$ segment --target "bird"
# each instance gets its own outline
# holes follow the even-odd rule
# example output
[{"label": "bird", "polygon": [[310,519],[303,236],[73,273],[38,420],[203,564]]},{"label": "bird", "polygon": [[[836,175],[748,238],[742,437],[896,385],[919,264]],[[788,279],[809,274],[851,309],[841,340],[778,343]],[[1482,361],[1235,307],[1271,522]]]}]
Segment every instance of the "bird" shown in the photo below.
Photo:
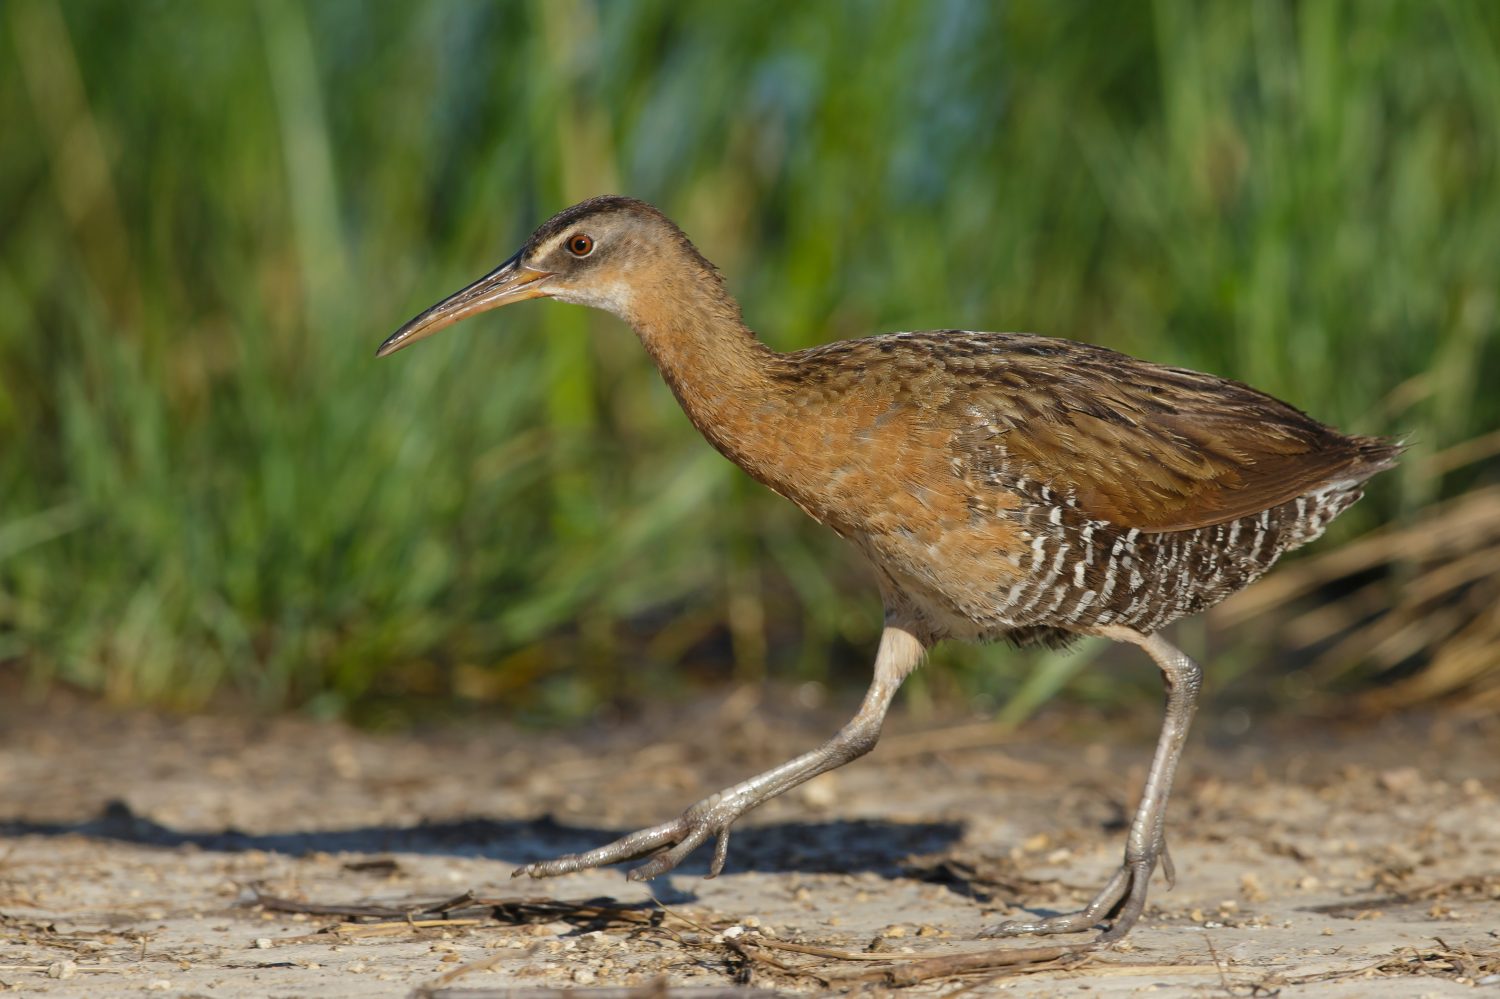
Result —
[{"label": "bird", "polygon": [[642,200],[608,194],[575,204],[546,221],[499,267],[411,319],[381,343],[376,356],[385,357],[464,318],[520,301],[547,298],[611,312],[633,329],[691,422],[718,452],[859,549],[875,572],[885,614],[870,685],[855,715],[823,745],[698,801],[677,817],[592,850],[523,865],[512,876],[547,877],[646,857],[627,877],[643,881],[668,872],[712,837],[711,878],[723,872],[734,822],[764,801],[871,751],[899,686],[941,639],[1059,647],[1092,635],[1141,648],[1161,670],[1166,691],[1165,717],[1117,870],[1082,910],[1008,921],[982,931],[988,938],[1098,931],[1089,946],[1109,946],[1124,938],[1144,913],[1150,880],[1160,865],[1169,886],[1176,880],[1164,833],[1167,801],[1200,691],[1201,667],[1161,634],[1168,624],[1211,607],[1261,577],[1285,552],[1310,542],[1362,495],[1365,480],[1397,464],[1401,441],[1345,434],[1239,381],[1138,359],[1100,346],[1038,335],[949,329],[881,334],[788,352],[773,350],[748,327],[721,274],[664,213]]}]

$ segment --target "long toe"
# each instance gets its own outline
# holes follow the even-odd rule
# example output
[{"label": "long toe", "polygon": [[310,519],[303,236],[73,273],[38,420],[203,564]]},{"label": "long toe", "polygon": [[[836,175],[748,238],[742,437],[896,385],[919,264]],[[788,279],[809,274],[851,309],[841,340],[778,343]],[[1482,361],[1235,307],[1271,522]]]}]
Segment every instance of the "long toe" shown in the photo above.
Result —
[{"label": "long toe", "polygon": [[674,869],[711,836],[716,836],[718,840],[708,876],[713,878],[722,870],[727,852],[729,828],[744,809],[728,807],[717,795],[691,807],[676,819],[638,831],[594,850],[527,864],[512,871],[512,877],[544,878],[650,856],[649,862],[627,873],[631,881],[649,880]]},{"label": "long toe", "polygon": [[548,860],[531,863],[512,870],[512,877],[529,876],[533,878],[546,878],[640,858],[666,846],[679,842],[687,831],[684,820],[680,819],[640,830],[604,846],[579,854],[571,854]]},{"label": "long toe", "polygon": [[[1145,896],[1145,878],[1138,878],[1133,867],[1127,865],[1119,868],[1110,880],[1084,908],[1075,912],[1030,920],[1011,920],[981,931],[981,937],[1006,937],[1030,934],[1049,935],[1087,931],[1107,920],[1117,909],[1126,910],[1139,882],[1140,905],[1143,909]],[[1117,918],[1108,931],[1113,934],[1119,922]],[[1127,925],[1119,935],[1110,939],[1117,939],[1129,930]]]},{"label": "long toe", "polygon": [[675,869],[687,856],[707,839],[712,830],[706,826],[700,826],[690,830],[677,844],[659,854],[646,863],[628,873],[627,878],[632,881],[647,881]]}]

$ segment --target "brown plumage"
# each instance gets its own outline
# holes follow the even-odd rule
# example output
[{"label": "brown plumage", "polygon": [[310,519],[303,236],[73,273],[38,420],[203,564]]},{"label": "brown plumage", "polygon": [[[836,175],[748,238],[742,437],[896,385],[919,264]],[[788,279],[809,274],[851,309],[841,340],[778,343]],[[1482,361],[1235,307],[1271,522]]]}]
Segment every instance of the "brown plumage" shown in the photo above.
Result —
[{"label": "brown plumage", "polygon": [[996,933],[1069,932],[1111,920],[1099,943],[1120,939],[1143,911],[1147,883],[1158,862],[1165,864],[1164,807],[1198,687],[1198,667],[1155,633],[1173,620],[1212,606],[1266,572],[1282,553],[1314,539],[1360,495],[1363,481],[1394,464],[1400,448],[1391,441],[1343,434],[1238,381],[1147,362],[1091,345],[1030,335],[949,330],[876,336],[782,354],[767,348],[749,331],[718,273],[672,222],[644,202],[608,196],[579,204],[548,221],[500,268],[409,322],[381,346],[382,356],[477,311],[528,298],[551,297],[613,311],[633,327],[692,422],[723,455],[865,552],[879,576],[887,620],[870,691],[859,714],[825,746],[699,802],[680,817],[588,853],[528,865],[516,872],[546,876],[650,854],[655,857],[631,877],[650,877],[670,869],[709,836],[717,837],[711,876],[723,867],[731,823],[758,802],[870,750],[895,689],[933,643],[944,638],[1061,644],[1088,633],[1137,644],[1155,659],[1168,681],[1167,719],[1119,872],[1081,913],[1002,925]]}]

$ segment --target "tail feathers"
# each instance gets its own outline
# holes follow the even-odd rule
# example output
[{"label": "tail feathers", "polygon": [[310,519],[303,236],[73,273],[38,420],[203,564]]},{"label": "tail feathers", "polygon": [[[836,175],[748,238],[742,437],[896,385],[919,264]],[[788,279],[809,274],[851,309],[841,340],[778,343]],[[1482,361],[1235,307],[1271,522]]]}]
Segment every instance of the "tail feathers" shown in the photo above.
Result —
[{"label": "tail feathers", "polygon": [[1355,464],[1351,470],[1353,481],[1362,482],[1379,473],[1394,468],[1403,452],[1410,446],[1410,442],[1406,437],[1394,439],[1371,436],[1360,436],[1352,438],[1358,456]]}]

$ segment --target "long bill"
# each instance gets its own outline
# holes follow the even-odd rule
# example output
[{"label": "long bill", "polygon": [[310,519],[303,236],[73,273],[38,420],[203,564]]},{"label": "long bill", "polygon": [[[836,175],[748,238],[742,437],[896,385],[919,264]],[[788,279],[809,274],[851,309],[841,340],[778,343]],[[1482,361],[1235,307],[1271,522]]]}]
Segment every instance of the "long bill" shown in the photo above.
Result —
[{"label": "long bill", "polygon": [[377,350],[376,357],[384,357],[463,319],[484,311],[517,302],[548,295],[542,286],[552,272],[535,270],[520,264],[519,253],[488,274],[416,316],[387,338]]}]

